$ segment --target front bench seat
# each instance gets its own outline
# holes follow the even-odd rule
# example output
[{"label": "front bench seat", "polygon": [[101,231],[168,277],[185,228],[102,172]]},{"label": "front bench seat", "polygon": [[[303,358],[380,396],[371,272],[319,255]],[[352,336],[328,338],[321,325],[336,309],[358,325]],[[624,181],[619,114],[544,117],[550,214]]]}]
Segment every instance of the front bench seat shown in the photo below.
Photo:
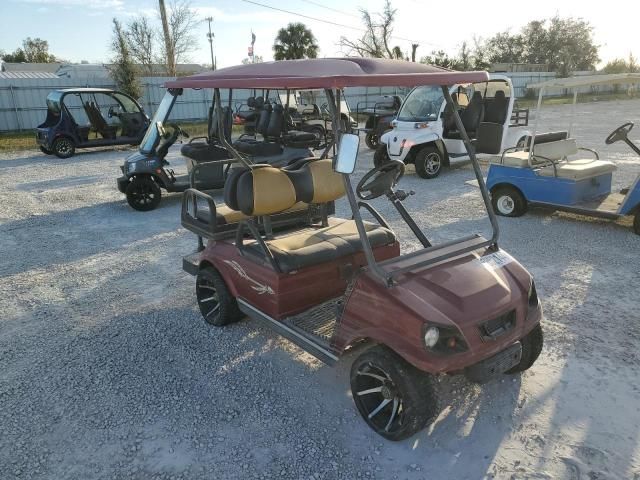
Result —
[{"label": "front bench seat", "polygon": [[[345,194],[343,180],[340,175],[333,171],[331,159],[311,160],[300,161],[297,169],[283,170],[268,166],[262,166],[237,173],[238,178],[225,189],[225,200],[228,206],[252,217],[274,214],[293,207],[298,202],[321,204],[337,200]],[[284,273],[324,263],[363,251],[363,247],[358,234],[355,221],[342,219],[332,218],[326,227],[314,227],[266,240],[265,243],[279,268]],[[395,235],[387,228],[365,221],[365,229],[372,248],[395,244],[396,240]],[[263,248],[255,240],[245,243],[242,247],[242,252],[262,264],[269,265],[269,261]]]},{"label": "front bench seat", "polygon": [[[338,258],[355,254],[364,250],[354,220],[331,218],[327,227],[317,228],[310,228],[276,238],[266,242],[272,255],[283,272],[289,272],[324,263],[330,262]],[[364,224],[368,239],[373,249],[395,243],[396,239],[391,231],[379,225],[365,221]],[[246,252],[256,259],[265,261],[264,253],[256,242],[246,245]]]}]

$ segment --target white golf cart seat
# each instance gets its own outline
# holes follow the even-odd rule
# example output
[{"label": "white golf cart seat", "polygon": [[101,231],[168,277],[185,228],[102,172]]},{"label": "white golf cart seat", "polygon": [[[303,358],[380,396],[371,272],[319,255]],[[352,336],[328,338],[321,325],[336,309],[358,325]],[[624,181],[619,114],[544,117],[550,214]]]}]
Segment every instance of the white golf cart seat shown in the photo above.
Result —
[{"label": "white golf cart seat", "polygon": [[538,173],[543,176],[555,176],[559,178],[564,178],[578,181],[599,176],[604,174],[611,173],[617,169],[613,162],[601,160],[589,159],[577,159],[579,160],[563,161],[555,165],[555,170],[553,165],[546,166],[540,169]]},{"label": "white golf cart seat", "polygon": [[[333,171],[331,159],[316,160],[312,159],[294,171],[288,171],[265,165],[245,171],[238,179],[235,188],[225,188],[225,198],[228,206],[252,217],[257,217],[276,214],[289,209],[299,202],[307,204],[321,204],[337,200],[345,195],[342,177]],[[351,220],[330,218],[325,226],[311,226],[305,229],[279,235],[264,241],[281,272],[288,272],[334,260],[341,257],[355,254],[363,250],[355,222]],[[373,223],[365,222],[365,229],[372,249],[396,243],[395,235],[390,230]],[[243,255],[260,263],[269,264],[265,251],[256,240],[248,240],[241,246]]]},{"label": "white golf cart seat", "polygon": [[[580,151],[574,138],[535,144],[531,158],[531,164],[540,176],[550,176],[578,181],[613,172],[617,168],[613,162],[601,160],[594,158],[568,159],[571,155],[575,155]],[[529,166],[529,150],[523,151],[510,152],[504,155],[502,160],[504,165],[525,168]]]}]

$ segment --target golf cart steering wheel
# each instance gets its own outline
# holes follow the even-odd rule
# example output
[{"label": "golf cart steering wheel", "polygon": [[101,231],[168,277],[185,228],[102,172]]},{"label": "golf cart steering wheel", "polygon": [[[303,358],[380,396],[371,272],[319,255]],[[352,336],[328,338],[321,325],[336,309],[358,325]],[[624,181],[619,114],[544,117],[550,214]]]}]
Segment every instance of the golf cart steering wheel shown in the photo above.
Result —
[{"label": "golf cart steering wheel", "polygon": [[615,130],[606,138],[605,143],[609,145],[621,140],[625,140],[630,132],[634,126],[634,122],[628,122],[619,127]]},{"label": "golf cart steering wheel", "polygon": [[390,160],[369,171],[360,181],[356,188],[356,193],[359,198],[363,200],[372,200],[390,191],[393,186],[397,184],[400,179],[403,175],[405,170],[405,166],[403,162],[396,160]]}]

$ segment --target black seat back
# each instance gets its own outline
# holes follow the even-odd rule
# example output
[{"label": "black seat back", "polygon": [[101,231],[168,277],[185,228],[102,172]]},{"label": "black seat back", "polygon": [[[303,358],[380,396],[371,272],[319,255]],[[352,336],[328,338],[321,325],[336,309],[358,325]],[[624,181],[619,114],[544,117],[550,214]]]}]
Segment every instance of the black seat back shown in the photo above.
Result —
[{"label": "black seat back", "polygon": [[[568,137],[568,131],[558,131],[556,132],[551,132],[543,133],[535,135],[535,145],[539,144],[553,142],[562,140],[566,140]],[[527,136],[525,143],[525,147],[529,148],[531,141],[531,136]]]},{"label": "black seat back", "polygon": [[268,126],[264,135],[270,138],[277,138],[281,137],[283,131],[284,123],[284,110],[283,106],[279,104],[275,104],[272,108],[272,113],[271,113]]},{"label": "black seat back", "polygon": [[487,103],[485,110],[484,121],[501,124],[505,124],[508,109],[509,101],[503,90],[497,90],[493,100]]},{"label": "black seat back", "polygon": [[[231,133],[232,129],[233,119],[231,108],[227,106],[222,108],[223,126],[223,134],[225,139],[229,142],[231,141]],[[220,143],[217,111],[213,111],[211,117],[209,135],[210,139],[210,143]]]},{"label": "black seat back", "polygon": [[262,135],[265,135],[268,129],[272,110],[271,104],[267,102],[262,109],[258,120],[256,126],[256,132]]},{"label": "black seat back", "polygon": [[469,132],[475,132],[483,118],[484,114],[484,105],[481,93],[477,91],[475,91],[469,104],[464,110],[461,115],[461,119],[466,131]]}]

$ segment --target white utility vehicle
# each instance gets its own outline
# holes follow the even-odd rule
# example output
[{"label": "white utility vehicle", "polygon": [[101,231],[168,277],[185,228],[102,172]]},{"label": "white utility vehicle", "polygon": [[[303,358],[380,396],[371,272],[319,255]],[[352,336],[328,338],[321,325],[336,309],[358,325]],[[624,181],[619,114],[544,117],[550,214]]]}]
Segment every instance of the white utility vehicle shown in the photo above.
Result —
[{"label": "white utility vehicle", "polygon": [[[464,145],[465,135],[457,129],[451,109],[447,107],[440,87],[421,86],[413,89],[405,99],[392,125],[392,129],[381,136],[380,144],[374,157],[374,165],[379,165],[391,159],[415,164],[416,173],[421,177],[429,179],[437,177],[452,159],[470,160]],[[468,137],[477,154],[497,155],[509,147],[524,146],[525,139],[531,133],[527,130],[529,109],[516,109],[513,84],[507,76],[492,75],[488,81],[470,84],[452,86],[450,90]]]}]

